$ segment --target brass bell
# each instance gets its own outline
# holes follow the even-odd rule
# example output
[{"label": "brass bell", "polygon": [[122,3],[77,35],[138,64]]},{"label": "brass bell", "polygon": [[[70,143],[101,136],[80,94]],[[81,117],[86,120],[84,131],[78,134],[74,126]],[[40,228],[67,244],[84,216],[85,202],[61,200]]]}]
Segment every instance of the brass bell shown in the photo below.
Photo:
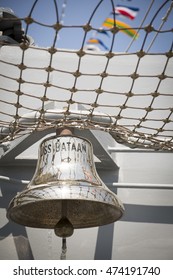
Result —
[{"label": "brass bell", "polygon": [[47,138],[41,142],[39,150],[39,156],[35,173],[30,183],[22,192],[17,194],[10,203],[7,213],[7,217],[17,223],[30,227],[54,229],[56,235],[63,237],[67,237],[72,235],[74,229],[93,227],[108,224],[120,219],[124,211],[123,205],[114,193],[109,190],[101,180],[98,175],[94,164],[92,144],[86,139],[72,135],[62,135]]}]

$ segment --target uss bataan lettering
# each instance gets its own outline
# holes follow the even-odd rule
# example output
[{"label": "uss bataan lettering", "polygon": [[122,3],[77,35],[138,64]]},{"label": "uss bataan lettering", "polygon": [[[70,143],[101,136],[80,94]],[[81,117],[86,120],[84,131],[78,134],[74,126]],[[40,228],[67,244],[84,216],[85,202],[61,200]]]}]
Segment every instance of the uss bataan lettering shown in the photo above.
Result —
[{"label": "uss bataan lettering", "polygon": [[44,155],[54,152],[58,152],[69,151],[79,152],[83,153],[84,151],[86,154],[86,144],[84,143],[76,143],[68,141],[69,142],[60,142],[58,138],[57,142],[51,143],[44,143],[46,144],[42,146],[42,149],[41,154]]}]

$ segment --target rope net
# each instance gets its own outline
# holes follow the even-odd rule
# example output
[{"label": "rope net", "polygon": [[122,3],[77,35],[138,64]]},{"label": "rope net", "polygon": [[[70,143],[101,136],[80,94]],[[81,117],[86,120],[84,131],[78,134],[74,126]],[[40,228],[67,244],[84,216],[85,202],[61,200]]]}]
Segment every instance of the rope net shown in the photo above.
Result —
[{"label": "rope net", "polygon": [[[31,3],[26,14],[19,17],[14,15],[11,9],[1,8],[0,25],[1,30],[0,43],[0,137],[1,143],[12,140],[35,131],[68,126],[83,129],[99,129],[110,133],[117,142],[133,148],[148,148],[160,150],[173,150],[173,71],[172,33],[173,1],[145,1],[145,7],[138,7],[141,14],[140,20],[131,22],[131,26],[119,21],[119,16],[115,11],[116,1],[90,1],[93,3],[84,2],[83,6],[77,1],[42,1],[36,0]],[[50,8],[51,16],[46,18],[46,13]],[[130,1],[121,1],[123,5],[132,2]],[[40,38],[41,43],[40,47],[36,40]],[[43,8],[44,13],[37,12]]]}]

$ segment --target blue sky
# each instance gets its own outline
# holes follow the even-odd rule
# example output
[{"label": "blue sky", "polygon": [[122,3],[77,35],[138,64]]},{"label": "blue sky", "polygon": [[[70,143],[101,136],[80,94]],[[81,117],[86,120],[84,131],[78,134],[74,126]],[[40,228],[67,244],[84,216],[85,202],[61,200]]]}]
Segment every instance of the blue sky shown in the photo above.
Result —
[{"label": "blue sky", "polygon": [[[88,22],[92,12],[100,0],[67,0],[67,5],[65,10],[64,25],[73,26],[83,25]],[[56,47],[60,48],[75,49],[79,49],[82,43],[84,35],[84,32],[82,28],[76,28],[73,27],[69,28],[64,28],[60,31],[58,41],[57,39]],[[53,25],[56,21],[55,7],[54,6],[53,0],[39,0],[31,16],[37,21],[46,24]],[[44,27],[36,23],[32,23],[29,28],[28,35],[32,36],[36,44],[41,47],[50,47],[53,43],[55,32],[53,28]],[[134,7],[138,7],[140,10],[135,20],[131,20],[124,17],[117,16],[117,19],[125,22],[133,27],[138,27],[143,19],[146,12],[152,1],[150,0],[114,0],[114,7],[117,4],[128,5]],[[0,0],[0,7],[10,7],[18,17],[24,18],[28,15],[35,0]],[[95,28],[99,28],[107,17],[111,17],[110,13],[112,10],[111,0],[104,0],[97,10],[90,24]],[[170,49],[172,42],[172,32],[160,34],[151,48],[149,52],[164,52]],[[132,38],[120,31],[116,36],[113,47],[113,51],[120,52],[125,51],[131,42]],[[144,23],[144,27],[149,24],[158,8],[166,1],[162,0],[155,0],[148,16]],[[153,22],[153,26],[158,29],[167,11],[171,1],[169,1],[160,12]],[[140,31],[140,37],[134,42],[129,50],[130,53],[141,49],[142,43],[146,33],[145,31]],[[110,48],[112,40],[112,35],[109,37],[99,33],[96,37],[101,40]],[[164,30],[173,28],[172,23],[173,14],[172,12],[169,18],[163,27]],[[147,38],[144,50],[146,50],[155,34],[155,32],[151,32]],[[63,0],[57,0],[59,16],[61,17]],[[94,35],[93,31],[90,31],[87,36],[86,40]],[[23,28],[25,28],[25,24],[23,22]],[[104,49],[101,46],[100,49]]]}]

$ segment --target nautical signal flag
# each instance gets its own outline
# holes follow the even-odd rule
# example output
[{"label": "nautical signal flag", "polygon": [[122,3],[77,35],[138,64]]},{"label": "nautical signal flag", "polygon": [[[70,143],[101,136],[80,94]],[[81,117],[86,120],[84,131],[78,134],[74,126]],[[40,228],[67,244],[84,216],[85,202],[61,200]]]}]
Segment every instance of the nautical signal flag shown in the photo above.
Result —
[{"label": "nautical signal flag", "polygon": [[100,39],[96,38],[90,38],[87,42],[87,44],[99,44],[106,50],[108,50],[108,48]]},{"label": "nautical signal flag", "polygon": [[120,29],[121,32],[123,32],[128,35],[132,37],[135,37],[136,40],[139,35],[132,27],[127,24],[123,22],[118,20],[114,20],[113,18],[105,18],[107,19],[103,22],[102,26],[108,28],[113,28],[115,26],[119,29]]},{"label": "nautical signal flag", "polygon": [[117,15],[121,15],[126,17],[132,20],[136,17],[138,12],[139,12],[139,8],[126,6],[124,5],[116,5],[115,10],[114,8],[114,13]]},{"label": "nautical signal flag", "polygon": [[97,32],[105,35],[109,37],[110,37],[110,36],[107,30],[106,30],[102,28],[101,28],[97,30]]}]

